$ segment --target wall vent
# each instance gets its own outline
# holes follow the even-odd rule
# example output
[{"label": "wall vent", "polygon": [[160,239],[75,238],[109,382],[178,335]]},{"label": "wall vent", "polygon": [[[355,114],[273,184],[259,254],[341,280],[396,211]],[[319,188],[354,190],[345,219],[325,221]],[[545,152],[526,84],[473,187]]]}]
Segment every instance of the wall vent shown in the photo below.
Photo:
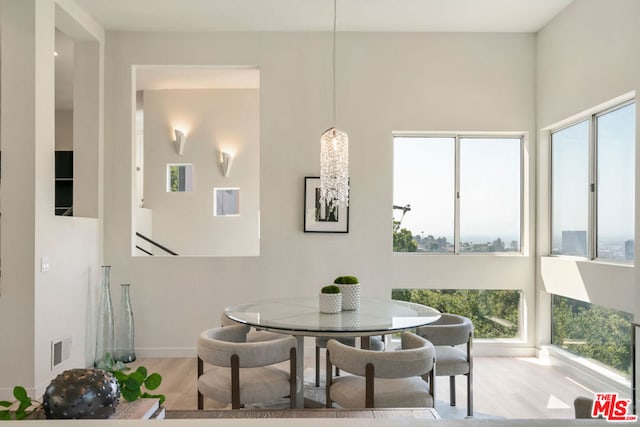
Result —
[{"label": "wall vent", "polygon": [[51,342],[51,365],[52,369],[59,365],[70,357],[70,352],[71,344],[72,340],[70,336],[67,336],[62,338],[55,340]]}]

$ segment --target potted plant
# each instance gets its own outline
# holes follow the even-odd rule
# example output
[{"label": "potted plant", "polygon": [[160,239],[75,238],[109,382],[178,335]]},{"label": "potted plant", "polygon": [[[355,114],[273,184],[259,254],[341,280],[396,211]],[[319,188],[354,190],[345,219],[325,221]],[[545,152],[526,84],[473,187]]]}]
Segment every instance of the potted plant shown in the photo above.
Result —
[{"label": "potted plant", "polygon": [[333,282],[338,286],[342,295],[342,310],[345,311],[358,310],[360,306],[360,283],[356,276],[339,276]]},{"label": "potted plant", "polygon": [[327,285],[322,288],[319,297],[319,310],[321,313],[334,314],[339,313],[342,308],[342,296],[339,287],[335,285]]}]

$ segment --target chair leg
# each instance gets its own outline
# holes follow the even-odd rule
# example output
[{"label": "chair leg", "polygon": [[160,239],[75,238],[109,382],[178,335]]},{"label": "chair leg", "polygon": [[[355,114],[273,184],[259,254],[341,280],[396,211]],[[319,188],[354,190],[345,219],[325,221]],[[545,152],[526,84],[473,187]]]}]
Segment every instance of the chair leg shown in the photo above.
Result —
[{"label": "chair leg", "polygon": [[319,388],[320,382],[320,360],[319,362],[320,356],[320,349],[317,345],[315,348],[315,386]]},{"label": "chair leg", "polygon": [[335,376],[340,376],[340,368],[336,366],[335,369]]},{"label": "chair leg", "polygon": [[330,392],[331,387],[332,383],[332,377],[331,373],[333,368],[332,367],[329,350],[327,348],[326,355],[325,375],[326,379],[325,402],[326,408],[332,408],[332,402]]},{"label": "chair leg", "polygon": [[[197,375],[198,379],[203,373],[204,369],[204,364],[203,360],[199,357],[197,357]],[[197,408],[198,410],[202,410],[204,405],[204,397],[198,388],[197,395]]]},{"label": "chair leg", "polygon": [[470,371],[467,376],[467,414],[469,417],[473,417],[473,387],[472,372]]},{"label": "chair leg", "polygon": [[456,406],[456,402],[455,383],[455,376],[450,376],[450,406]]}]

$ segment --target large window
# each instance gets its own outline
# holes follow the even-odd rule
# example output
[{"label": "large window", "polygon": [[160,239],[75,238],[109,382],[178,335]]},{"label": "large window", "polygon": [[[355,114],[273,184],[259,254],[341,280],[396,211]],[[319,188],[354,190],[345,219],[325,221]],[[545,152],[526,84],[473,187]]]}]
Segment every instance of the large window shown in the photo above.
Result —
[{"label": "large window", "polygon": [[395,136],[394,141],[394,252],[460,253],[465,252],[521,252],[522,160],[523,140],[522,136],[508,137],[484,137],[462,136],[432,137],[428,136]]},{"label": "large window", "polygon": [[551,238],[551,254],[568,255],[619,261],[632,261],[634,257],[635,134],[635,103],[631,102],[591,116],[582,121],[552,133],[551,142],[552,189]]},{"label": "large window", "polygon": [[500,338],[520,338],[520,310],[522,293],[518,290],[477,290],[467,289],[463,290],[441,289],[392,289],[392,299],[419,303],[435,308],[443,313],[450,313],[462,315],[471,319],[474,325],[474,337],[491,339]]},{"label": "large window", "polygon": [[630,321],[634,318],[631,314],[568,298],[553,294],[552,301],[552,343],[568,351],[598,362],[621,373],[628,378],[631,371],[631,330]]}]

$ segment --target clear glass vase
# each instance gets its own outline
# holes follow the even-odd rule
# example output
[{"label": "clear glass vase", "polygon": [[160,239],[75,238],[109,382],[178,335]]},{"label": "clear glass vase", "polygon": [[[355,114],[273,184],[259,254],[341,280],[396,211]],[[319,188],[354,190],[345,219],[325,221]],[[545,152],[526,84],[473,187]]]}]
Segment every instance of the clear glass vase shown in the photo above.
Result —
[{"label": "clear glass vase", "polygon": [[120,309],[116,332],[116,349],[115,360],[127,363],[136,360],[134,345],[134,318],[130,298],[130,284],[121,284],[121,292]]},{"label": "clear glass vase", "polygon": [[96,342],[94,364],[97,366],[100,361],[104,360],[108,353],[108,358],[113,357],[114,345],[114,322],[113,311],[110,292],[110,272],[111,266],[102,266],[102,280],[97,315]]}]

